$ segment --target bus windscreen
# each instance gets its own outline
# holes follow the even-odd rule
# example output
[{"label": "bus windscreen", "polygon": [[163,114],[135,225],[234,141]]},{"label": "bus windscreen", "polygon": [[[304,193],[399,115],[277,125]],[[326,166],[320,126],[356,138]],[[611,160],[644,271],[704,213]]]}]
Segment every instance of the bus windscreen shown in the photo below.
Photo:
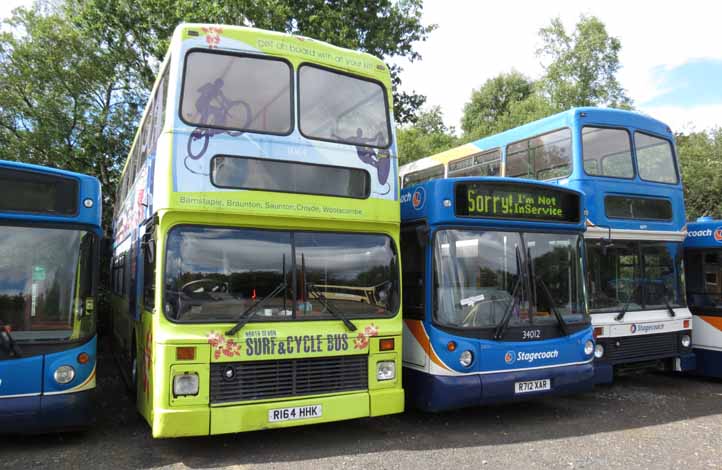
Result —
[{"label": "bus windscreen", "polygon": [[4,168],[0,170],[0,211],[6,211],[71,216],[76,214],[78,210],[78,183],[74,179],[28,171],[21,171]]},{"label": "bus windscreen", "polygon": [[471,183],[457,183],[455,190],[455,214],[460,217],[515,219],[538,221],[578,223],[580,220],[580,196],[568,191],[503,183],[469,182]]}]

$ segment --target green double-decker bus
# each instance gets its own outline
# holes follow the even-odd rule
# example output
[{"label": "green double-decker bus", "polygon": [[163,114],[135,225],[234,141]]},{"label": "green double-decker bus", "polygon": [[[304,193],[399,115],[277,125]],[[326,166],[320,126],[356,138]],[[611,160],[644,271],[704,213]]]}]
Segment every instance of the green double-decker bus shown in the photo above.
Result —
[{"label": "green double-decker bus", "polygon": [[146,109],[116,195],[112,272],[114,341],[120,366],[155,437],[219,434],[401,413],[404,403],[400,377],[401,345],[398,177],[389,70],[375,57],[302,37],[234,26],[183,24],[176,29]]}]

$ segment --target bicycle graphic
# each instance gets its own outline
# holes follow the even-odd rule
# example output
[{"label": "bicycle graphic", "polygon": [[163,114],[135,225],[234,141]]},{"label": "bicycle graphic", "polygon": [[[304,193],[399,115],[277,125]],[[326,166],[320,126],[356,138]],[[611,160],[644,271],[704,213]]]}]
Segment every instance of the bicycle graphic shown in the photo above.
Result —
[{"label": "bicycle graphic", "polygon": [[[222,93],[223,80],[219,78],[212,82],[206,83],[197,90],[200,94],[195,104],[196,111],[200,115],[198,122],[204,125],[195,128],[190,134],[187,143],[187,158],[198,160],[204,155],[208,148],[211,137],[224,133],[234,137],[242,135],[244,131],[236,131],[224,129],[230,125],[235,128],[246,129],[251,123],[252,119],[251,106],[243,100],[230,100]],[[186,165],[189,171],[195,172]]]}]

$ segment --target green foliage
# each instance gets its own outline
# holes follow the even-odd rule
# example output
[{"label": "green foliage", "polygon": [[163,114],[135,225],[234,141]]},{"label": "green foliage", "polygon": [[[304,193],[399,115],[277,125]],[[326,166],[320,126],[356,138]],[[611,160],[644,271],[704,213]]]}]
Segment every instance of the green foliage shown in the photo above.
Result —
[{"label": "green foliage", "polygon": [[541,29],[539,34],[543,44],[537,51],[538,57],[543,61],[544,75],[536,82],[515,71],[499,75],[488,80],[477,90],[473,91],[470,101],[465,105],[462,120],[462,129],[466,141],[497,133],[573,107],[586,106],[609,106],[627,108],[631,107],[631,101],[615,77],[620,67],[618,55],[621,45],[619,39],[609,36],[603,23],[595,17],[581,17],[573,32],[568,33],[558,18],[552,20],[549,26]]},{"label": "green foliage", "polygon": [[109,225],[113,191],[121,163],[125,158],[134,133],[133,125],[145,96],[138,89],[138,75],[126,66],[127,51],[112,51],[101,49],[95,39],[74,28],[58,13],[42,14],[37,10],[20,9],[7,23],[12,30],[0,35],[0,158],[40,164],[96,175],[100,180],[104,191],[105,221]]},{"label": "green foliage", "polygon": [[418,159],[438,153],[458,145],[458,140],[455,136],[455,131],[453,127],[449,128],[443,122],[443,116],[439,106],[435,106],[427,111],[419,112],[416,122],[412,125],[397,128],[397,140],[399,156],[399,163],[402,165]]},{"label": "green foliage", "polygon": [[683,179],[687,216],[687,220],[693,220],[702,215],[707,215],[717,218],[722,218],[722,128],[718,128],[709,132],[697,132],[684,135],[676,135],[677,151]]},{"label": "green foliage", "polygon": [[[242,0],[221,2],[212,0],[67,0],[66,13],[78,27],[85,31],[91,31],[110,47],[120,47],[136,52],[135,63],[145,78],[147,88],[151,85],[156,72],[156,66],[165,54],[172,31],[180,22],[198,22],[242,25],[302,35],[325,41],[338,46],[359,50],[387,59],[403,57],[411,61],[421,59],[413,44],[424,40],[436,26],[421,24],[423,0],[383,0],[372,2],[361,0]],[[413,122],[416,110],[425,102],[425,96],[399,91],[401,68],[397,65],[389,65],[393,78],[395,115],[398,123]]]},{"label": "green foliage", "polygon": [[632,104],[624,90],[616,79],[616,75],[620,68],[619,57],[621,43],[618,38],[609,36],[603,23],[594,16],[582,16],[573,32],[568,33],[558,17],[553,19],[550,25],[540,30],[540,34],[543,44],[536,52],[544,63],[545,74],[540,83],[543,93],[550,101],[555,109],[562,110],[579,106],[595,106],[628,107]]},{"label": "green foliage", "polygon": [[519,72],[512,71],[505,74],[501,74],[488,80],[478,89],[472,91],[471,100],[465,104],[461,124],[465,137],[473,139],[499,132],[499,121],[503,119],[509,120],[510,107],[527,99],[534,93],[534,83]]}]

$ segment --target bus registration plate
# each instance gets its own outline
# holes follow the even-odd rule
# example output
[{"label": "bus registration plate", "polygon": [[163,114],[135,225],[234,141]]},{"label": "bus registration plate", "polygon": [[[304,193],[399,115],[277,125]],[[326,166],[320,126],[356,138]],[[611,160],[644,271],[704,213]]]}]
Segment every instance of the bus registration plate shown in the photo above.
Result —
[{"label": "bus registration plate", "polygon": [[293,407],[277,409],[272,409],[268,411],[268,421],[273,422],[288,421],[293,420],[317,418],[322,416],[322,405],[308,405],[310,406]]},{"label": "bus registration plate", "polygon": [[550,379],[539,379],[541,380],[536,380],[520,382],[515,382],[515,394],[525,393],[538,391],[549,390],[551,389]]}]

